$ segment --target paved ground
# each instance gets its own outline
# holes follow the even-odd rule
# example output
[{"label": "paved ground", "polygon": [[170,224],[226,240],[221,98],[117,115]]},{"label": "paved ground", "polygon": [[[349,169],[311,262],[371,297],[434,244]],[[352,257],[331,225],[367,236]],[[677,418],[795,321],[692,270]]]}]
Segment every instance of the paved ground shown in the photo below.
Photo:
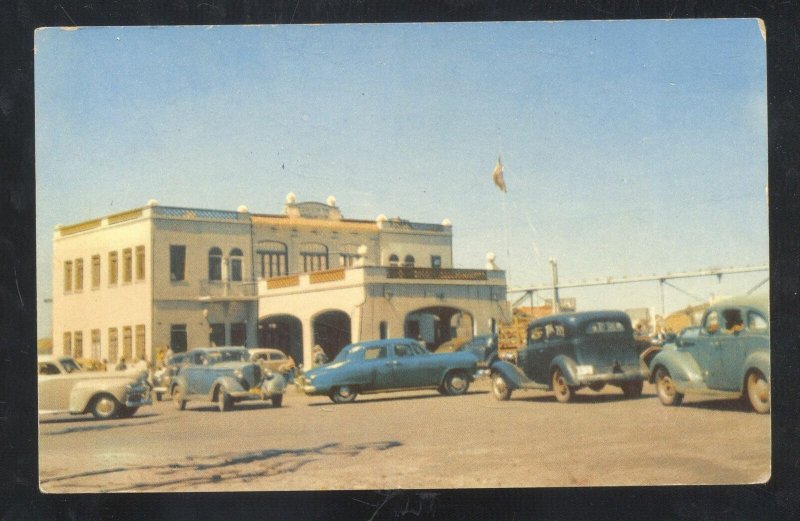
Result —
[{"label": "paved ground", "polygon": [[770,417],[749,412],[740,402],[688,398],[680,408],[662,407],[648,384],[641,399],[625,400],[615,387],[600,392],[580,391],[574,404],[560,404],[546,392],[516,392],[508,402],[497,402],[488,393],[488,381],[477,381],[466,396],[446,397],[427,391],[360,396],[354,404],[335,405],[326,398],[304,396],[289,389],[282,408],[274,409],[266,402],[243,403],[230,413],[219,413],[209,404],[191,402],[185,412],[176,411],[169,402],[156,403],[129,419],[105,421],[69,416],[42,417],[40,425],[40,477],[42,490],[49,492],[353,489],[583,486],[653,484],[754,483],[770,478]]}]

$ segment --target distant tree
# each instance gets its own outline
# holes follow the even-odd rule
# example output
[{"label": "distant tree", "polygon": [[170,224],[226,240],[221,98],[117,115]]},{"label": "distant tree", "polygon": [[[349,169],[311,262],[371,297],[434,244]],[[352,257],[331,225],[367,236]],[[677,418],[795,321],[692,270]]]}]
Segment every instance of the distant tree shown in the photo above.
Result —
[{"label": "distant tree", "polygon": [[37,354],[52,354],[52,347],[53,349],[52,339],[48,337],[49,338],[41,338],[37,340]]}]

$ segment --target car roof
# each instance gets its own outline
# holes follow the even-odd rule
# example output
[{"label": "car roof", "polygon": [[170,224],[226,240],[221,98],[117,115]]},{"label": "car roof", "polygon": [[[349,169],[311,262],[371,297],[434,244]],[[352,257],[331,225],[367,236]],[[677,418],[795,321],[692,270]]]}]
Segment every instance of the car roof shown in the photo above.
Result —
[{"label": "car roof", "polygon": [[349,348],[357,345],[366,348],[368,347],[384,345],[394,343],[416,343],[419,341],[409,338],[389,338],[385,339],[381,339],[353,343],[346,346],[342,349],[349,349]]},{"label": "car roof", "polygon": [[247,350],[241,346],[221,346],[219,347],[200,347],[192,349],[190,352],[203,352],[207,353],[211,352],[232,351],[238,351]]},{"label": "car roof", "polygon": [[534,320],[529,323],[528,328],[534,327],[556,320],[576,328],[587,322],[599,320],[622,320],[623,322],[630,323],[630,318],[624,311],[616,310],[598,310],[596,311],[574,312],[549,315]]},{"label": "car roof", "polygon": [[740,307],[749,307],[763,310],[769,313],[769,299],[767,295],[761,294],[754,295],[747,295],[737,296],[721,299],[709,308],[729,307],[731,306]]},{"label": "car roof", "polygon": [[281,350],[276,348],[251,348],[247,350],[251,353],[278,353],[283,354],[285,353]]}]

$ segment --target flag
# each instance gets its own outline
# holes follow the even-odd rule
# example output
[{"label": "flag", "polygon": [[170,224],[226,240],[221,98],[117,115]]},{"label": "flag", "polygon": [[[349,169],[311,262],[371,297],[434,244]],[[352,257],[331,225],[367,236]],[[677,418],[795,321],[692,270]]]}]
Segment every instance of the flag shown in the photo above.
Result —
[{"label": "flag", "polygon": [[499,156],[497,163],[492,173],[492,178],[495,185],[503,192],[507,192],[506,187],[504,180],[503,173],[503,167],[502,162]]}]

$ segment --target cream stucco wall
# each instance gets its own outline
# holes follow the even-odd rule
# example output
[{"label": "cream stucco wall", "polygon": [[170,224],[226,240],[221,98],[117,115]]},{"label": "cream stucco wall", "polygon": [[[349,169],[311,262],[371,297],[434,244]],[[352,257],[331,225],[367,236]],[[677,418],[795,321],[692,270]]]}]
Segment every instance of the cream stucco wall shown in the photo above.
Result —
[{"label": "cream stucco wall", "polygon": [[[100,329],[101,358],[108,358],[109,328],[118,328],[118,353],[123,353],[123,326],[133,328],[133,348],[135,353],[135,329],[137,325],[145,325],[145,347],[150,357],[152,326],[152,248],[150,222],[145,219],[137,219],[117,224],[108,225],[63,236],[56,230],[53,245],[53,329],[54,353],[64,353],[64,332],[73,333],[80,330],[83,337],[83,357],[90,358],[92,354],[92,329]],[[123,249],[132,249],[132,282],[123,282]],[[109,254],[112,250],[118,253],[118,280],[116,284],[109,283]],[[143,279],[137,281],[136,264],[136,246],[144,246],[145,258],[145,271]],[[83,259],[83,290],[74,290],[74,264],[76,259]],[[73,262],[73,291],[65,291],[64,276],[64,263],[69,260]],[[100,285],[92,288],[92,255],[100,255]]]}]

